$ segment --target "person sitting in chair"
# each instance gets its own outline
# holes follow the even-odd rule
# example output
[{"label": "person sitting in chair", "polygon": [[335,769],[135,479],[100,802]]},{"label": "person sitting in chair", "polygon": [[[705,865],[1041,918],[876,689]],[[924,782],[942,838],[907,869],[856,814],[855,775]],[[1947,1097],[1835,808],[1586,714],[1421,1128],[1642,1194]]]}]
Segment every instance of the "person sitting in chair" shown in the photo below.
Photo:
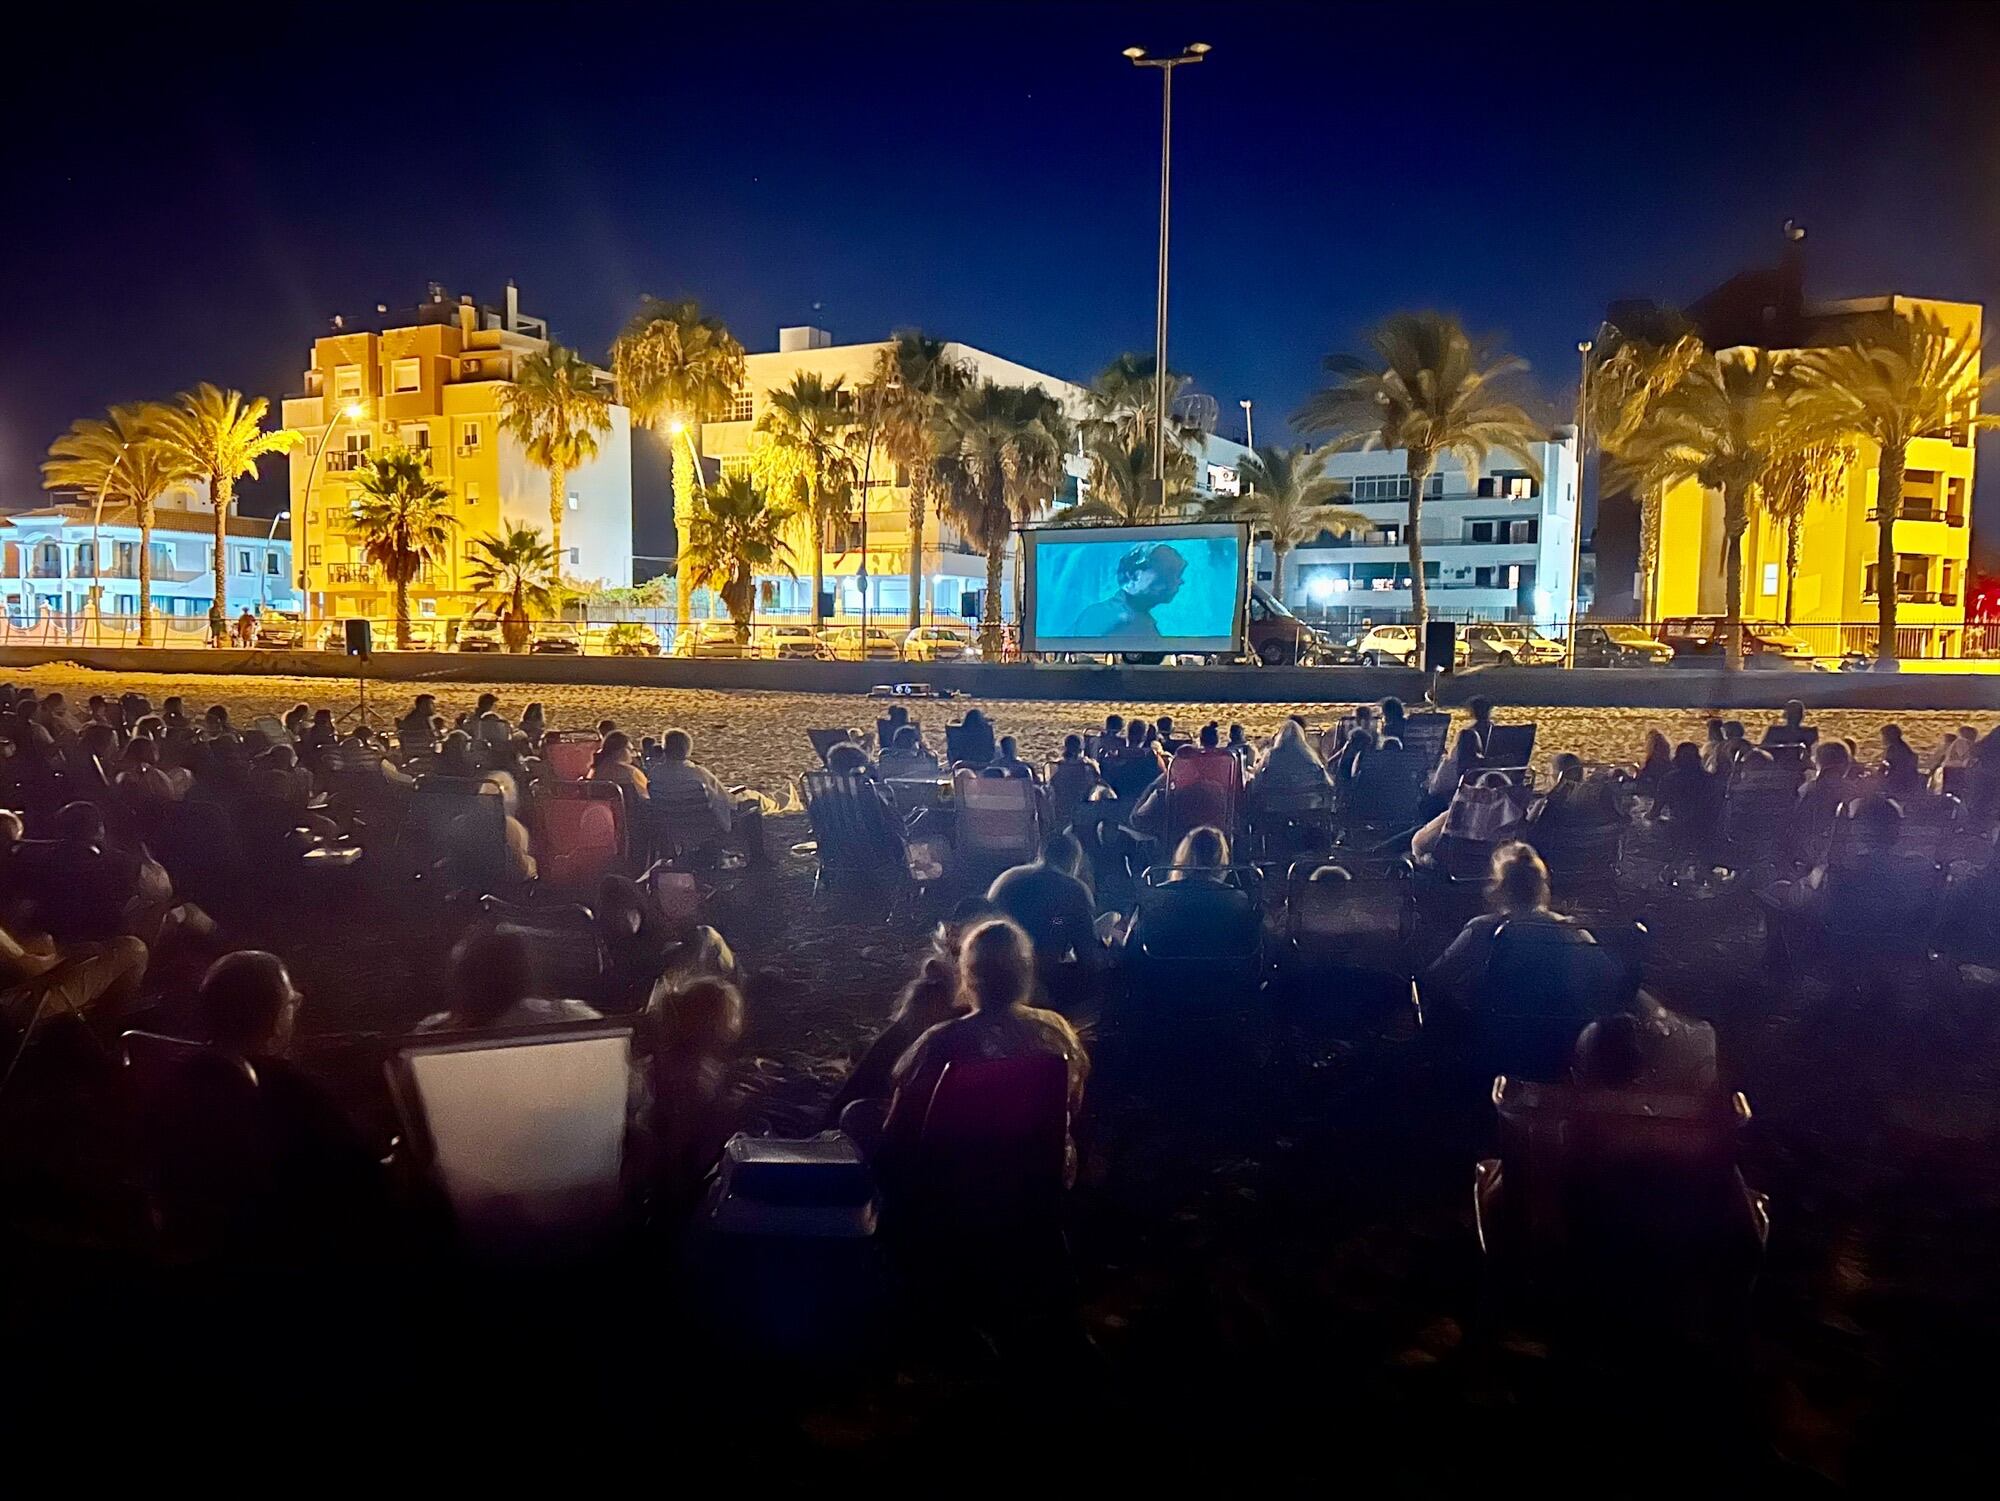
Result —
[{"label": "person sitting in chair", "polygon": [[526,940],[518,932],[488,931],[469,934],[453,948],[449,961],[449,981],[454,997],[451,1007],[424,1017],[413,1030],[421,1033],[523,1027],[600,1019],[597,1010],[575,999],[535,997],[532,993],[534,982],[532,955]]},{"label": "person sitting in chair", "polygon": [[1040,974],[1044,983],[1073,956],[1086,969],[1095,969],[1103,954],[1095,938],[1095,908],[1090,889],[1077,873],[1083,866],[1083,847],[1069,832],[1057,832],[1046,839],[1036,860],[1003,872],[988,889],[987,898],[998,912],[1016,922],[1032,941]]},{"label": "person sitting in chair", "polygon": [[1503,925],[1544,924],[1570,924],[1572,919],[1552,909],[1549,869],[1532,847],[1517,840],[1500,844],[1493,852],[1487,893],[1489,911],[1471,918],[1423,975],[1424,990],[1433,991],[1462,1005],[1470,1004],[1492,956],[1495,936]]},{"label": "person sitting in chair", "polygon": [[713,774],[692,760],[692,738],[685,730],[671,729],[662,737],[658,759],[649,786],[649,798],[661,816],[698,804],[704,805],[721,833],[740,846],[752,864],[761,864],[765,858],[761,804],[753,793],[731,794]]},{"label": "person sitting in chair", "polygon": [[1058,823],[1066,823],[1074,812],[1103,781],[1097,761],[1085,754],[1081,735],[1071,734],[1064,738],[1062,758],[1050,770],[1047,785],[1050,813]]},{"label": "person sitting in chair", "polygon": [[877,760],[878,771],[884,779],[909,778],[938,778],[942,773],[938,758],[922,743],[920,730],[915,724],[904,723],[893,730],[890,744],[882,749]]},{"label": "person sitting in chair", "polygon": [[1708,1094],[1716,1089],[1718,1076],[1715,1031],[1709,1023],[1691,1020],[1673,1012],[1642,990],[1635,990],[1626,1009],[1586,1025],[1576,1042],[1572,1070],[1573,1081],[1584,1087],[1664,1093]]},{"label": "person sitting in chair", "polygon": [[1008,777],[1030,780],[1036,780],[1035,768],[1019,757],[1017,738],[1011,735],[1000,737],[997,750],[987,769],[997,771]]},{"label": "person sitting in chair", "polygon": [[1801,701],[1794,699],[1784,704],[1781,722],[1768,726],[1763,732],[1761,743],[1764,748],[1793,746],[1812,747],[1818,739],[1818,730],[1805,725],[1805,707]]}]

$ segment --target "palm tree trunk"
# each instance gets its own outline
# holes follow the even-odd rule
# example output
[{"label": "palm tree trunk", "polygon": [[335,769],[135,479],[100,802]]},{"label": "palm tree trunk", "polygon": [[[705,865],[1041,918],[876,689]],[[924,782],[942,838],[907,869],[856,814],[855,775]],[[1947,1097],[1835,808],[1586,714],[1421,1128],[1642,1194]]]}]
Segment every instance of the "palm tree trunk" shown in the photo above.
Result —
[{"label": "palm tree trunk", "polygon": [[559,580],[562,572],[562,524],[566,501],[566,467],[560,462],[552,462],[549,467],[551,536],[551,546],[554,554],[555,572]]},{"label": "palm tree trunk", "polygon": [[923,623],[923,590],[926,578],[923,555],[924,526],[928,484],[928,465],[912,467],[909,502],[909,582],[908,625],[913,631]]},{"label": "palm tree trunk", "polygon": [[138,591],[138,645],[151,645],[151,617],[152,611],[150,594],[151,576],[150,543],[154,520],[154,502],[144,499],[137,508],[140,530],[137,587]]},{"label": "palm tree trunk", "polygon": [[1794,597],[1802,533],[1802,517],[1794,515],[1786,520],[1784,565],[1785,573],[1783,622],[1788,626],[1794,622]]},{"label": "palm tree trunk", "polygon": [[1739,670],[1743,664],[1742,628],[1742,539],[1748,520],[1747,496],[1733,487],[1726,487],[1724,493],[1724,543],[1723,564],[1725,595],[1725,634],[1726,666],[1731,670]]},{"label": "palm tree trunk", "polygon": [[1002,643],[1001,620],[1001,593],[1003,585],[1004,553],[1006,543],[1003,539],[990,545],[987,554],[987,580],[982,612],[981,632],[982,652],[988,661],[998,659]]},{"label": "palm tree trunk", "polygon": [[211,496],[215,512],[214,535],[213,582],[214,606],[227,618],[228,603],[226,598],[227,578],[226,564],[227,542],[226,520],[233,501],[233,476],[218,473],[212,476]]},{"label": "palm tree trunk", "polygon": [[408,650],[411,642],[411,621],[409,604],[408,581],[399,574],[394,581],[395,632],[398,649]]},{"label": "palm tree trunk", "polygon": [[1284,603],[1285,569],[1287,547],[1274,536],[1273,543],[1273,567],[1272,594],[1280,603]]},{"label": "palm tree trunk", "polygon": [[1899,512],[1907,459],[1906,449],[1900,445],[1884,445],[1880,460],[1877,499],[1878,531],[1877,544],[1878,641],[1876,657],[1877,663],[1892,669],[1897,659],[1896,639],[1898,610],[1896,556],[1894,536],[1895,518]]},{"label": "palm tree trunk", "polygon": [[1421,526],[1424,492],[1436,459],[1429,453],[1413,449],[1408,453],[1407,470],[1412,486],[1407,515],[1407,546],[1411,575],[1411,622],[1420,655],[1428,619],[1427,594],[1423,572]]},{"label": "palm tree trunk", "polygon": [[692,455],[686,442],[674,443],[670,434],[674,518],[676,534],[676,612],[677,630],[685,630],[690,617],[693,588],[692,579],[683,563],[690,545],[693,493],[696,481]]},{"label": "palm tree trunk", "polygon": [[825,615],[823,609],[827,518],[822,509],[821,498],[817,481],[812,479],[808,484],[808,512],[813,533],[813,577],[811,608],[811,621],[816,627],[825,625]]},{"label": "palm tree trunk", "polygon": [[1664,487],[1660,485],[1641,497],[1639,566],[1640,570],[1640,598],[1638,602],[1642,620],[1650,623],[1656,619],[1659,590],[1657,576],[1660,558],[1660,540]]}]

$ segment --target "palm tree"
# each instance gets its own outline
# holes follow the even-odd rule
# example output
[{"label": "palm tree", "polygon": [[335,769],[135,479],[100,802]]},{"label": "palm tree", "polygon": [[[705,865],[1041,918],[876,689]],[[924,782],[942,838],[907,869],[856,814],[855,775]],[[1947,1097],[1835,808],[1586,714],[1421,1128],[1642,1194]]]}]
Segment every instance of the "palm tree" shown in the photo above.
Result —
[{"label": "palm tree", "polygon": [[[745,350],[719,319],[705,315],[693,299],[670,301],[647,297],[611,348],[613,369],[620,398],[640,424],[669,430],[678,548],[686,546],[698,480],[696,454],[701,423],[726,416],[745,379]],[[685,622],[690,616],[692,583],[677,569],[677,619]]]},{"label": "palm tree", "polygon": [[555,607],[556,552],[536,528],[513,526],[498,535],[474,539],[465,582],[472,588],[498,597],[503,601],[500,616],[503,640],[510,652],[519,652],[528,644],[530,613],[553,614]]},{"label": "palm tree", "polygon": [[1061,476],[1071,430],[1059,402],[1036,386],[1002,386],[984,380],[948,409],[941,424],[937,473],[947,508],[967,535],[987,556],[987,585],[981,637],[987,651],[997,654],[1001,643],[1001,593],[1005,554],[1015,526],[1035,520],[1048,506]]},{"label": "palm tree", "polygon": [[881,442],[888,459],[906,473],[908,481],[909,583],[908,625],[913,629],[922,623],[924,611],[924,533],[927,511],[940,501],[934,478],[942,414],[969,386],[972,374],[966,363],[947,357],[944,343],[915,331],[902,331],[891,346],[880,353],[862,396],[863,409],[878,415]]},{"label": "palm tree", "polygon": [[852,494],[854,465],[844,437],[851,424],[851,407],[843,376],[828,382],[816,373],[797,373],[788,386],[769,392],[769,406],[756,427],[796,465],[804,511],[813,532],[812,619],[816,625],[823,622],[824,558],[829,522],[836,512],[844,516]]},{"label": "palm tree", "polygon": [[[1087,441],[1098,436],[1113,436],[1128,448],[1144,444],[1150,449],[1155,426],[1157,388],[1155,359],[1149,354],[1126,353],[1117,357],[1094,380],[1086,396],[1086,411],[1083,423]],[[1173,418],[1174,406],[1189,384],[1188,378],[1170,371],[1167,375],[1167,405],[1170,442],[1167,464],[1173,465],[1175,445],[1191,454],[1203,435],[1199,426]]]},{"label": "palm tree", "polygon": [[1646,421],[1623,446],[1621,464],[1639,484],[1667,489],[1688,479],[1721,494],[1727,659],[1730,668],[1742,666],[1742,540],[1754,507],[1764,502],[1765,487],[1806,449],[1835,435],[1801,401],[1794,359],[1764,350],[1741,346],[1704,356],[1649,407]]},{"label": "palm tree", "polygon": [[684,566],[695,586],[715,588],[737,628],[738,638],[747,642],[755,603],[755,576],[758,569],[782,568],[795,577],[789,546],[783,535],[796,513],[773,502],[748,474],[734,473],[699,491]]},{"label": "palm tree", "polygon": [[162,433],[191,467],[208,481],[214,512],[213,572],[214,582],[213,617],[227,616],[227,518],[233,507],[235,481],[256,475],[259,460],[268,454],[288,452],[305,441],[297,430],[284,428],[266,431],[262,425],[270,407],[266,397],[247,398],[236,390],[224,391],[205,381],[176,397],[174,404],[161,409]]},{"label": "palm tree", "polygon": [[1220,497],[1207,508],[1213,516],[1250,522],[1254,535],[1269,535],[1273,548],[1272,595],[1284,600],[1286,554],[1324,532],[1339,534],[1367,531],[1372,524],[1362,513],[1330,504],[1340,487],[1322,473],[1326,453],[1267,444],[1252,451],[1237,467],[1244,490],[1238,497]]},{"label": "palm tree", "polygon": [[2000,379],[2000,370],[1982,374],[1980,345],[1956,334],[1933,314],[1889,317],[1886,325],[1847,345],[1807,351],[1801,356],[1799,374],[1813,411],[1831,423],[1872,440],[1880,449],[1875,515],[1877,531],[1878,664],[1891,668],[1896,661],[1897,579],[1894,525],[1900,509],[1910,443],[1917,439],[1996,425],[1996,419],[1977,415],[1978,400]]},{"label": "palm tree", "polygon": [[[79,419],[52,442],[42,468],[44,489],[75,489],[131,506],[140,533],[137,572],[139,645],[151,644],[151,537],[157,501],[175,487],[202,477],[183,450],[167,435],[166,408],[158,402],[113,406],[105,419]],[[93,556],[93,567],[102,578],[102,560]]]},{"label": "palm tree", "polygon": [[1845,493],[1854,455],[1850,442],[1829,440],[1807,442],[1777,457],[1759,488],[1764,510],[1778,523],[1783,535],[1784,623],[1791,625],[1804,522],[1814,503],[1833,502]]},{"label": "palm tree", "polygon": [[369,454],[356,479],[356,498],[353,502],[352,531],[362,539],[368,563],[381,569],[394,588],[397,647],[408,650],[411,638],[408,587],[428,563],[447,556],[452,526],[449,489],[431,475],[422,455],[413,449],[400,447]]},{"label": "palm tree", "polygon": [[1088,493],[1083,501],[1062,513],[1063,525],[1121,524],[1136,525],[1155,523],[1184,502],[1193,493],[1194,457],[1176,444],[1169,451],[1164,466],[1164,492],[1156,495],[1153,478],[1153,457],[1150,439],[1130,443],[1108,430],[1086,440],[1085,453],[1089,467]]},{"label": "palm tree", "polygon": [[[1676,314],[1667,313],[1645,329],[1622,329],[1608,325],[1597,342],[1589,375],[1589,420],[1602,452],[1616,462],[1643,426],[1652,407],[1706,355],[1701,341]],[[1639,489],[1640,530],[1638,564],[1642,593],[1639,603],[1642,618],[1652,620],[1655,610],[1663,491],[1657,485]]]},{"label": "palm tree", "polygon": [[1406,527],[1411,578],[1411,621],[1420,640],[1427,624],[1427,592],[1423,573],[1421,528],[1424,493],[1439,457],[1455,456],[1470,473],[1476,473],[1494,449],[1515,457],[1538,481],[1542,475],[1535,448],[1547,432],[1523,407],[1501,395],[1504,383],[1527,368],[1519,358],[1491,354],[1475,345],[1455,319],[1436,312],[1394,314],[1370,335],[1370,355],[1332,354],[1323,363],[1332,380],[1307,400],[1292,421],[1303,433],[1327,433],[1333,451],[1370,447],[1404,450],[1410,486]]},{"label": "palm tree", "polygon": [[548,473],[550,488],[550,552],[558,567],[562,556],[562,525],[566,502],[566,485],[568,473],[597,457],[599,435],[610,428],[610,400],[599,384],[599,372],[575,351],[553,345],[518,362],[513,383],[503,392],[501,426],[521,442],[531,463]]}]

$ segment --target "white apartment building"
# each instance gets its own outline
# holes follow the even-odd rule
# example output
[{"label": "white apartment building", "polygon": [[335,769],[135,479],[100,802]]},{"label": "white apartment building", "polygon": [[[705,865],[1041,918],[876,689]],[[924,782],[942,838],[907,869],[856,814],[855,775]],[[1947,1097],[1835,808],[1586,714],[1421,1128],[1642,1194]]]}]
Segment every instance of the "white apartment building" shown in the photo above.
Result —
[{"label": "white apartment building", "polygon": [[[1435,618],[1534,621],[1558,634],[1568,628],[1578,496],[1575,430],[1563,427],[1534,449],[1542,472],[1539,480],[1510,456],[1495,453],[1476,475],[1447,458],[1431,476],[1423,509],[1422,540],[1429,609]],[[1343,487],[1334,502],[1358,511],[1374,524],[1366,534],[1321,537],[1287,556],[1285,603],[1308,618],[1336,623],[1383,623],[1407,619],[1412,604],[1407,539],[1409,484],[1405,455],[1400,449],[1333,453],[1324,470]],[[1270,544],[1258,545],[1258,579],[1268,584],[1272,576]]]}]

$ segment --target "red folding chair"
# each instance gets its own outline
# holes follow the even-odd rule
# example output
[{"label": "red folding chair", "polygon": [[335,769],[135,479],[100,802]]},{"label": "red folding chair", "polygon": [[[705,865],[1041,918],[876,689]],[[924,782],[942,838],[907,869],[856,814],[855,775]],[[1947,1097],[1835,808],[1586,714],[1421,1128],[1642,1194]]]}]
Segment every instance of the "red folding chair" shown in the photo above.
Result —
[{"label": "red folding chair", "polygon": [[1169,846],[1176,844],[1189,830],[1206,825],[1223,829],[1233,844],[1241,838],[1244,791],[1241,760],[1227,749],[1190,748],[1177,752],[1167,766],[1166,809]]},{"label": "red folding chair", "polygon": [[565,887],[594,888],[604,875],[616,872],[625,862],[628,840],[622,790],[614,783],[587,781],[546,783],[538,792],[541,844],[538,854],[539,875],[545,884]]},{"label": "red folding chair", "polygon": [[593,731],[558,731],[545,733],[541,745],[542,758],[555,778],[566,781],[580,781],[588,778],[593,768],[595,756],[601,744],[600,737]]}]

